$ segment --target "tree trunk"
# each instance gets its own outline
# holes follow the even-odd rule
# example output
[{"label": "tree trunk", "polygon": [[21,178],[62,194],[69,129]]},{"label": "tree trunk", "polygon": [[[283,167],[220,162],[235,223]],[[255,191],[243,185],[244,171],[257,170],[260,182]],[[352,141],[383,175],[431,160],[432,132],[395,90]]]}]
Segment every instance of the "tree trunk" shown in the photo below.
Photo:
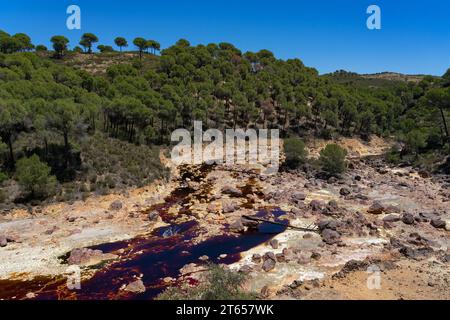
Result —
[{"label": "tree trunk", "polygon": [[11,135],[9,135],[7,140],[8,148],[9,148],[10,158],[11,168],[14,168],[15,164],[15,162],[13,148],[12,142]]},{"label": "tree trunk", "polygon": [[444,108],[439,108],[443,122],[446,136],[447,143],[450,143],[450,138],[448,129],[447,124],[445,117],[445,115],[443,109]]}]

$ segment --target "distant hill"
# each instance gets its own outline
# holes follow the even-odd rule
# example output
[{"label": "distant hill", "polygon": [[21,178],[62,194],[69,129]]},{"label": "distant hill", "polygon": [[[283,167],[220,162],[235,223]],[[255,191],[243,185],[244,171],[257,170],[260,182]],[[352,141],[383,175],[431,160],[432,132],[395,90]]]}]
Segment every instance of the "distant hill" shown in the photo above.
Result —
[{"label": "distant hill", "polygon": [[381,79],[393,81],[398,81],[411,82],[418,83],[423,80],[426,76],[427,75],[410,75],[392,72],[381,72],[383,73],[367,74],[361,74],[360,77],[367,79]]},{"label": "distant hill", "polygon": [[323,75],[322,77],[326,78],[330,78],[337,82],[341,84],[358,86],[359,87],[389,87],[396,83],[398,84],[405,83],[411,83],[416,84],[422,81],[428,75],[408,75],[399,73],[391,72],[386,72],[371,74],[361,74],[340,70],[335,72]]}]

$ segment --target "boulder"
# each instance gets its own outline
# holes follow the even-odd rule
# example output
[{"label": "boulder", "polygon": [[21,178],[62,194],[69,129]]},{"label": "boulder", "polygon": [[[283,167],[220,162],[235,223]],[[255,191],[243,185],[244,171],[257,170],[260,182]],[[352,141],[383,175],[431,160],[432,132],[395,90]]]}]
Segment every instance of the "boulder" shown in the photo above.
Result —
[{"label": "boulder", "polygon": [[132,282],[125,286],[124,290],[128,292],[135,293],[144,293],[146,290],[145,286],[141,279],[139,279],[137,280]]},{"label": "boulder", "polygon": [[247,274],[251,273],[253,269],[251,266],[247,265],[243,265],[239,270],[240,273]]},{"label": "boulder", "polygon": [[401,220],[400,216],[391,214],[386,216],[383,219],[384,222],[386,222],[390,223],[397,222]]},{"label": "boulder", "polygon": [[335,244],[341,242],[341,238],[340,235],[337,231],[330,229],[327,228],[327,229],[322,230],[321,234],[322,238],[325,243],[330,245]]},{"label": "boulder", "polygon": [[260,254],[253,254],[252,258],[252,262],[257,263],[255,264],[259,264],[262,260],[262,258]]},{"label": "boulder", "polygon": [[241,233],[246,231],[244,230],[246,230],[241,218],[239,218],[229,226],[229,227],[231,231]]},{"label": "boulder", "polygon": [[399,252],[405,256],[411,259],[420,260],[429,256],[433,253],[433,249],[429,247],[424,247],[416,249],[406,246],[402,246]]},{"label": "boulder", "polygon": [[368,213],[373,214],[381,214],[383,213],[385,208],[384,207],[380,202],[374,202],[369,208],[367,211]]},{"label": "boulder", "polygon": [[269,260],[274,260],[275,262],[276,258],[276,257],[274,253],[272,252],[266,252],[263,257],[263,259],[264,261]]},{"label": "boulder", "polygon": [[323,231],[323,230],[327,229],[336,230],[339,226],[339,222],[335,220],[323,220],[319,222],[318,225],[319,230]]},{"label": "boulder", "polygon": [[311,259],[318,260],[321,258],[321,254],[317,252],[312,252],[311,257]]},{"label": "boulder", "polygon": [[415,220],[413,215],[410,213],[407,213],[403,214],[402,218],[402,222],[408,225],[410,225],[414,224]]},{"label": "boulder", "polygon": [[240,207],[236,204],[237,203],[227,201],[223,201],[225,202],[222,202],[222,209],[223,213],[229,213],[233,212]]},{"label": "boulder", "polygon": [[331,200],[329,201],[327,206],[330,211],[334,211],[339,209],[339,208],[338,204],[336,200]]},{"label": "boulder", "polygon": [[300,254],[298,257],[297,263],[301,265],[306,265],[310,263],[311,261],[311,257],[309,255],[305,254]]},{"label": "boulder", "polygon": [[266,272],[268,272],[274,269],[276,264],[276,260],[274,259],[267,259],[263,262],[262,269]]},{"label": "boulder", "polygon": [[158,220],[159,216],[159,213],[157,211],[153,211],[148,214],[148,219],[149,221],[153,221],[153,222]]},{"label": "boulder", "polygon": [[117,200],[113,202],[112,202],[109,207],[110,210],[117,211],[122,209],[123,205],[121,201]]},{"label": "boulder", "polygon": [[446,222],[440,219],[432,219],[430,223],[432,226],[438,229],[445,229],[446,227]]},{"label": "boulder", "polygon": [[280,263],[285,262],[286,262],[286,258],[284,254],[283,253],[279,253],[275,255],[276,257],[276,261]]},{"label": "boulder", "polygon": [[351,194],[351,192],[349,188],[345,187],[344,187],[340,189],[340,195],[345,196],[347,196]]},{"label": "boulder", "polygon": [[274,249],[278,249],[279,245],[279,244],[278,240],[274,239],[271,239],[269,243],[272,248]]},{"label": "boulder", "polygon": [[310,203],[310,208],[314,211],[318,211],[322,209],[322,203],[320,201],[316,200],[312,200]]},{"label": "boulder", "polygon": [[241,197],[243,195],[242,191],[241,191],[235,187],[227,185],[222,188],[221,191],[223,194],[227,194],[234,197]]},{"label": "boulder", "polygon": [[105,254],[100,250],[94,250],[86,248],[77,248],[72,250],[69,257],[67,261],[69,265],[79,265],[84,266],[95,265],[101,262],[106,260],[110,260],[116,258],[117,256],[113,254]]},{"label": "boulder", "polygon": [[0,247],[6,247],[7,245],[7,239],[4,235],[0,235]]},{"label": "boulder", "polygon": [[306,199],[306,195],[304,193],[300,192],[294,192],[291,197],[292,200],[296,202],[299,201],[304,201]]}]

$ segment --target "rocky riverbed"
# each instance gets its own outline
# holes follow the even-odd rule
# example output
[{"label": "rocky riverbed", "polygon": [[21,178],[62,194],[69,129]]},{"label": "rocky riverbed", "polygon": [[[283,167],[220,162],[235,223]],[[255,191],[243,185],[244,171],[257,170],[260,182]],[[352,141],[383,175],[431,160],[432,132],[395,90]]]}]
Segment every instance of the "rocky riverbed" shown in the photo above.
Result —
[{"label": "rocky riverbed", "polygon": [[[366,145],[352,141],[340,141],[350,150],[349,171],[340,178],[325,178],[309,166],[294,172],[281,171],[273,176],[262,176],[257,167],[216,165],[173,168],[173,180],[133,191],[127,194],[96,197],[71,204],[57,204],[41,208],[19,209],[0,215],[0,298],[11,299],[41,298],[60,299],[151,299],[166,287],[184,282],[195,284],[201,277],[207,261],[221,263],[234,270],[248,274],[246,289],[256,292],[264,299],[352,299],[449,298],[450,224],[450,182],[448,177],[429,175],[409,167],[397,168],[387,165],[378,155],[382,150],[382,145]],[[81,266],[82,283],[79,291],[67,290],[65,276],[70,265]],[[267,224],[257,225],[242,216],[254,216],[278,222],[282,225]],[[287,224],[312,230],[307,232],[281,226]],[[374,280],[373,276],[380,277],[375,289],[367,283]]]}]

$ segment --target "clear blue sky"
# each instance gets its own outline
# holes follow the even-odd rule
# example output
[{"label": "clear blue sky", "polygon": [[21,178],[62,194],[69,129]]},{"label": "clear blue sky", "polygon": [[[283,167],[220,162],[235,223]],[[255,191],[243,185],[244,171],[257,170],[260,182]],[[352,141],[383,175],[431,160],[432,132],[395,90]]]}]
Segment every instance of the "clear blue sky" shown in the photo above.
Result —
[{"label": "clear blue sky", "polygon": [[[255,51],[265,48],[271,50],[280,58],[301,58],[305,64],[316,68],[322,73],[342,69],[362,73],[392,71],[413,74],[419,73],[441,75],[450,67],[450,1],[446,0],[288,0],[271,1],[261,0],[226,0],[171,1],[149,0],[22,0],[18,1],[2,1],[0,9],[0,28],[10,33],[25,32],[31,36],[35,44],[49,44],[49,39],[52,35],[59,34],[67,36],[74,47],[83,32],[92,32],[98,35],[102,44],[113,44],[114,37],[120,35],[131,40],[137,36],[158,40],[165,48],[180,38],[186,38],[193,44],[216,42],[231,42],[244,51]],[[378,4],[382,10],[382,31],[371,31],[366,28],[366,9],[371,4]],[[71,4],[80,5],[82,12],[82,30],[69,31],[66,27],[66,7]]]}]

